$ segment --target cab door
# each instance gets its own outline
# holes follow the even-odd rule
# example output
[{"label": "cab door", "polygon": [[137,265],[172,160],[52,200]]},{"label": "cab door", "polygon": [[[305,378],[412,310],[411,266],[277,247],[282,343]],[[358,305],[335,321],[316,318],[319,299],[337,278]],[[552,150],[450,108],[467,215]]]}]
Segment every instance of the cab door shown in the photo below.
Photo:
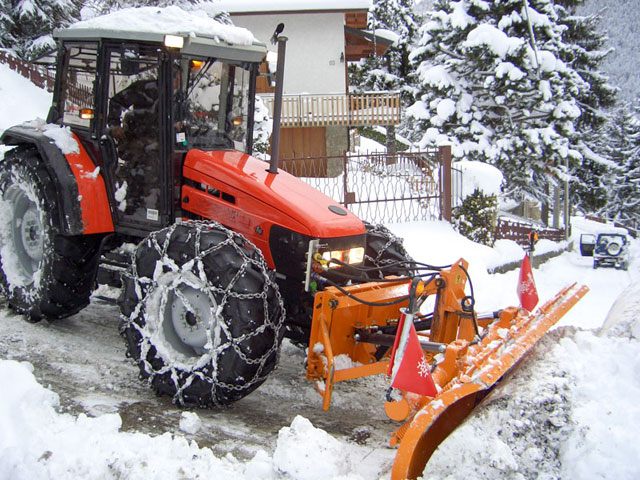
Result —
[{"label": "cab door", "polygon": [[167,94],[163,88],[163,67],[161,55],[157,48],[145,48],[141,45],[131,46],[114,45],[106,48],[104,67],[109,71],[103,88],[104,96],[101,147],[109,193],[112,197],[112,209],[117,231],[135,234],[141,231],[153,231],[172,222],[168,199],[169,185],[167,135],[162,123],[168,104]]}]

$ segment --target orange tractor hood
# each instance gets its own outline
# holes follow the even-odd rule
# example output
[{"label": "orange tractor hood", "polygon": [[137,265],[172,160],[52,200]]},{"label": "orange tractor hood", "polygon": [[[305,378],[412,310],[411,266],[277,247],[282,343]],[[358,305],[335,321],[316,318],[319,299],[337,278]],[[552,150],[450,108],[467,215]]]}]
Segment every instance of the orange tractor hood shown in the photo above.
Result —
[{"label": "orange tractor hood", "polygon": [[192,150],[187,154],[184,164],[184,177],[193,181],[221,191],[233,197],[234,207],[240,212],[254,212],[269,223],[278,224],[295,231],[317,238],[331,238],[365,233],[365,228],[361,220],[338,203],[301,180],[282,170],[275,174],[268,173],[268,163],[238,151],[210,151]]}]

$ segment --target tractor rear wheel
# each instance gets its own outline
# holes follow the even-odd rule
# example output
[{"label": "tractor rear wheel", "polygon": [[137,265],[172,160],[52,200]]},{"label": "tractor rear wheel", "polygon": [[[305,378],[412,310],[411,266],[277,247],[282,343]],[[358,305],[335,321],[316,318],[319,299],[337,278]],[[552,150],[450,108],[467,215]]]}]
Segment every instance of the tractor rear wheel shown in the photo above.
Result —
[{"label": "tractor rear wheel", "polygon": [[402,239],[397,237],[383,225],[375,225],[365,222],[367,238],[365,252],[365,267],[380,267],[380,270],[374,270],[368,274],[372,279],[385,277],[390,275],[407,276],[411,276],[415,273],[412,267],[414,261],[403,246]]},{"label": "tractor rear wheel", "polygon": [[27,314],[31,320],[62,318],[76,313],[88,304],[95,281],[98,264],[101,236],[60,236],[59,220],[60,215],[56,208],[57,201],[54,184],[35,149],[18,148],[7,152],[0,166],[0,260],[2,267],[0,271],[0,289],[7,299],[10,306],[19,312]]},{"label": "tractor rear wheel", "polygon": [[260,252],[242,236],[215,223],[181,222],[152,234],[137,246],[133,254],[131,272],[123,276],[124,289],[119,301],[123,320],[121,331],[128,346],[128,354],[137,362],[143,378],[148,378],[156,393],[172,396],[175,404],[202,407],[229,404],[245,396],[262,384],[277,363],[280,343],[284,332],[284,307],[276,283]]}]

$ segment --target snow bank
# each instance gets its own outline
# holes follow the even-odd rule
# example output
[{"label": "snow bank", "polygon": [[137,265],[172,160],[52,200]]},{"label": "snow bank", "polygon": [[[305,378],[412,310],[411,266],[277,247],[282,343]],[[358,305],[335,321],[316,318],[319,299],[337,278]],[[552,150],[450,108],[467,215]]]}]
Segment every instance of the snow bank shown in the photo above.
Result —
[{"label": "snow bank", "polygon": [[0,112],[0,132],[10,127],[38,117],[44,118],[47,114],[48,109],[51,103],[51,94],[39,88],[4,64],[0,64],[0,98],[2,98],[2,109]]},{"label": "snow bank", "polygon": [[304,417],[296,416],[290,427],[282,428],[278,435],[278,444],[273,457],[275,466],[278,472],[292,478],[303,480],[309,480],[333,478],[347,474],[350,469],[349,461],[342,443],[324,431],[316,428]]},{"label": "snow bank", "polygon": [[484,162],[474,161],[460,161],[452,163],[453,168],[461,170],[463,179],[461,195],[465,198],[473,193],[477,189],[487,195],[499,195],[501,186],[504,178],[501,172],[495,167]]},{"label": "snow bank", "polygon": [[120,432],[121,420],[119,414],[107,414],[92,419],[83,414],[76,417],[55,411],[59,406],[59,396],[39,385],[32,374],[30,365],[8,360],[0,360],[0,422],[0,478],[17,480],[75,478],[95,479],[108,478],[142,478],[146,479],[193,478],[202,472],[217,472],[220,477],[242,478],[243,465],[229,455],[223,459],[215,457],[209,449],[200,449],[195,442],[189,442],[181,437],[175,437],[168,433],[155,437],[137,433]]},{"label": "snow bank", "polygon": [[611,308],[604,323],[598,334],[602,336],[623,338],[627,338],[631,340],[640,340],[640,317],[635,315],[634,312],[640,312],[640,283],[635,283],[624,290]]},{"label": "snow bank", "polygon": [[640,367],[640,343],[620,338],[599,338],[591,331],[581,331],[574,328],[564,328],[547,335],[508,380],[497,387],[466,422],[441,444],[430,461],[423,479],[440,479],[482,478],[488,480],[542,478],[618,478],[631,479],[640,477],[640,446],[635,429],[628,426],[640,424],[640,406],[634,401],[621,403],[621,394],[636,399],[640,396],[640,378],[636,373]]},{"label": "snow bank", "polygon": [[[358,480],[364,478],[352,472],[351,459],[360,447],[350,446],[315,427],[305,417],[297,416],[289,427],[281,428],[273,458],[262,449],[247,463],[239,462],[230,453],[219,459],[209,448],[201,448],[193,441],[189,442],[181,436],[167,433],[154,437],[139,433],[120,432],[122,420],[118,414],[105,414],[92,419],[84,414],[76,416],[59,412],[60,402],[57,394],[41,386],[34,378],[32,365],[11,360],[0,360],[0,430],[0,478],[18,480],[74,478],[93,479],[119,478],[142,479],[169,479],[202,478],[210,474],[215,478],[321,480],[335,478]],[[180,430],[193,433],[202,426],[198,415],[192,412],[183,412],[180,419]]]},{"label": "snow bank", "polygon": [[[640,396],[640,342],[623,337],[598,337],[591,332],[578,332],[574,339],[566,339],[558,345],[551,360],[563,366],[575,378],[568,401],[572,408],[570,435],[561,450],[562,478],[612,478],[629,479],[640,478],[640,444],[636,428],[640,423],[640,405],[637,401]],[[632,318],[620,318],[621,323],[638,326],[636,309]],[[631,402],[624,399],[636,399]]]}]

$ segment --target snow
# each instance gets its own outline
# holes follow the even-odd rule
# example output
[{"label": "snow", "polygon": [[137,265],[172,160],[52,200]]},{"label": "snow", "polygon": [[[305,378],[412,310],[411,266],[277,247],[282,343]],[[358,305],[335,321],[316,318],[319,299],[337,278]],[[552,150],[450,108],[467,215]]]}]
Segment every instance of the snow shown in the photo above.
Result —
[{"label": "snow", "polygon": [[[46,124],[42,119],[38,118],[36,120],[25,122],[24,125],[34,128],[42,132],[47,137],[53,140],[55,145],[60,149],[63,154],[75,154],[79,153],[79,146],[76,140],[74,139],[70,128],[54,124]],[[97,178],[97,171],[93,178]]]},{"label": "snow", "polygon": [[196,10],[186,11],[177,6],[161,7],[142,7],[121,9],[106,15],[86,19],[71,25],[70,29],[92,28],[108,29],[118,31],[133,31],[153,33],[162,32],[166,34],[189,34],[194,33],[200,36],[209,37],[216,37],[232,44],[245,45],[250,45],[256,40],[252,33],[244,28],[223,24],[212,19],[203,12]]},{"label": "snow", "polygon": [[[576,246],[580,233],[614,229],[576,216],[573,220],[573,249],[538,266],[534,260],[534,274],[540,298],[546,300],[571,281],[586,284],[591,290],[559,323],[477,409],[472,416],[441,445],[428,464],[424,479],[618,478],[640,478],[640,445],[636,431],[640,421],[640,319],[640,241],[631,240],[629,272],[612,269],[592,270],[590,258],[581,257]],[[294,412],[248,459],[237,458],[223,441],[213,447],[199,447],[191,432],[201,433],[205,428],[198,423],[206,413],[177,412],[176,429],[167,429],[159,422],[155,435],[125,429],[119,403],[105,403],[109,413],[100,413],[100,394],[87,390],[79,403],[91,406],[84,412],[68,411],[62,398],[68,393],[55,391],[39,380],[37,337],[54,329],[43,324],[29,325],[4,306],[0,306],[4,333],[10,325],[19,325],[29,334],[0,335],[0,478],[16,480],[81,478],[91,480],[114,478],[145,479],[223,478],[254,479],[339,479],[389,478],[394,452],[375,434],[364,446],[353,443],[342,433],[330,434]],[[486,268],[520,258],[524,252],[512,242],[501,241],[491,248],[473,243],[457,234],[446,222],[415,222],[389,225],[394,234],[404,237],[407,250],[416,260],[437,265],[449,264],[461,257],[469,261],[478,310],[484,312],[516,304],[517,271],[491,275]],[[50,97],[0,65],[0,96],[5,107],[0,114],[0,129],[46,114]],[[248,397],[242,408],[217,411],[209,421],[231,431],[240,441],[251,439],[256,424],[226,420],[264,397],[262,391],[320,408],[321,398],[300,391],[304,375],[301,365],[298,372],[277,371],[286,379],[284,383],[266,383]],[[333,408],[348,405],[347,416],[353,416],[383,408],[383,390],[378,382],[354,382],[334,391]],[[84,327],[72,317],[79,331],[64,331],[50,347],[65,357],[84,350],[77,336]],[[81,381],[101,366],[86,362],[76,368]],[[118,317],[112,306],[92,305],[97,315]],[[476,170],[478,184],[497,182],[494,175]],[[373,391],[379,406],[358,401],[363,392]],[[294,347],[285,343],[283,358],[299,355]],[[536,253],[543,253],[555,245],[551,242],[539,242]],[[163,410],[165,417],[178,409],[167,404]],[[280,406],[264,404],[259,410],[266,412]],[[331,423],[330,411],[317,422]],[[111,388],[117,396],[120,386],[115,380]],[[18,356],[29,358],[29,362],[13,360]],[[161,402],[151,395],[151,402]]]},{"label": "snow", "polygon": [[566,70],[566,65],[551,52],[546,50],[538,50],[536,57],[541,71],[545,72],[562,71]]},{"label": "snow", "polygon": [[463,199],[472,194],[477,189],[486,195],[499,195],[501,191],[501,185],[503,181],[503,175],[497,168],[484,162],[464,160],[452,163],[453,168],[461,170],[463,179],[461,195]]},{"label": "snow", "polygon": [[503,62],[498,65],[495,71],[498,78],[500,78],[504,76],[508,76],[510,80],[515,81],[522,79],[525,75],[525,73],[510,62]]},{"label": "snow", "polygon": [[[3,100],[2,114],[0,114],[0,131],[4,131],[8,127],[25,122],[30,121],[38,117],[45,117],[51,102],[51,94],[37,87],[12,71],[6,64],[0,64],[0,78],[2,78],[2,82],[0,82],[0,95]],[[21,91],[21,96],[16,93]]]},{"label": "snow", "polygon": [[454,114],[456,110],[456,104],[453,100],[449,99],[442,99],[438,104],[436,108],[437,114],[441,121],[440,125],[441,124]]},{"label": "snow", "polygon": [[399,41],[402,37],[395,32],[391,30],[380,28],[376,28],[374,32],[370,32],[375,34],[378,38],[383,38],[392,42],[392,45]]},{"label": "snow", "polygon": [[447,71],[443,65],[438,65],[426,68],[421,65],[417,70],[420,80],[423,82],[438,88],[443,89],[447,87],[456,85],[456,81]]},{"label": "snow", "polygon": [[465,29],[469,24],[474,23],[474,18],[469,15],[466,11],[465,5],[463,1],[459,2],[453,2],[454,7],[453,12],[450,19],[451,25],[455,28]]},{"label": "snow", "polygon": [[202,426],[202,422],[197,413],[193,412],[182,412],[180,420],[179,425],[180,430],[186,433],[193,434],[198,432]]},{"label": "snow", "polygon": [[502,58],[508,55],[514,54],[524,43],[522,39],[509,37],[503,32],[494,26],[487,24],[482,24],[469,32],[467,39],[462,45],[468,48],[485,45],[495,54]]},{"label": "snow", "polygon": [[304,417],[296,416],[289,427],[283,427],[278,434],[278,443],[273,456],[273,461],[277,466],[276,470],[286,478],[293,478],[301,480],[311,480],[327,478],[336,478],[349,473],[351,465],[344,444],[322,430],[316,428]]}]

